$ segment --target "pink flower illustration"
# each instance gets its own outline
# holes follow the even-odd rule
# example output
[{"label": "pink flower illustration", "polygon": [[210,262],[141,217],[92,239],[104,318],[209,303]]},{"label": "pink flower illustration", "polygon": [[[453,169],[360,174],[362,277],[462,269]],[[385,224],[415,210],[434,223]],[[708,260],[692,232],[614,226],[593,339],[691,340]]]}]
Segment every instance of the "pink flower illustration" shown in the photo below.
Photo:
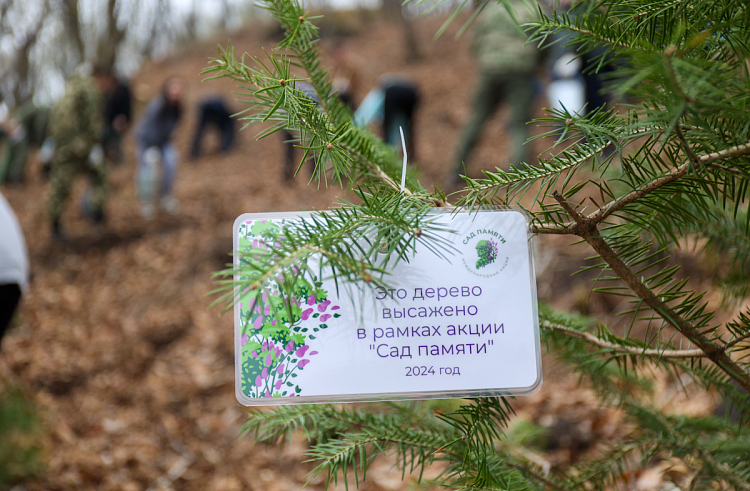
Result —
[{"label": "pink flower illustration", "polygon": [[253,323],[253,325],[255,329],[259,329],[263,326],[262,325],[263,318],[260,316],[259,315]]},{"label": "pink flower illustration", "polygon": [[277,374],[279,375],[283,374],[285,366],[285,364],[281,364],[277,369]]},{"label": "pink flower illustration", "polygon": [[324,322],[328,320],[328,319],[332,317],[330,314],[323,314],[320,318],[319,320],[322,322]]},{"label": "pink flower illustration", "polygon": [[294,347],[294,343],[293,341],[289,341],[286,346],[285,349],[288,353],[291,353],[293,351]]},{"label": "pink flower illustration", "polygon": [[301,317],[302,320],[307,320],[313,312],[313,310],[314,309],[310,308],[302,312]]},{"label": "pink flower illustration", "polygon": [[303,357],[305,353],[309,348],[309,346],[308,345],[304,345],[296,350],[295,354],[299,357]]},{"label": "pink flower illustration", "polygon": [[270,366],[272,364],[273,360],[272,353],[268,353],[265,360],[265,364],[266,366]]},{"label": "pink flower illustration", "polygon": [[327,308],[330,303],[331,303],[330,300],[325,300],[327,301],[321,302],[318,306],[318,311],[320,312],[324,312]]},{"label": "pink flower illustration", "polygon": [[264,380],[268,378],[268,369],[266,368],[264,368],[261,374],[261,378]]},{"label": "pink flower illustration", "polygon": [[278,380],[275,384],[275,386],[274,386],[276,390],[280,390],[280,389],[282,385],[282,380]]},{"label": "pink flower illustration", "polygon": [[270,392],[267,390],[265,393],[264,397],[269,398],[272,396]]},{"label": "pink flower illustration", "polygon": [[313,356],[318,354],[318,352],[316,351],[311,351],[309,354],[309,356]]},{"label": "pink flower illustration", "polygon": [[247,344],[248,344],[249,341],[246,333],[241,335],[241,347]]},{"label": "pink flower illustration", "polygon": [[315,297],[314,295],[310,295],[312,296],[308,297],[307,304],[310,305],[314,305],[315,301]]},{"label": "pink flower illustration", "polygon": [[299,361],[298,365],[300,369],[301,369],[311,361],[307,359],[303,359]]},{"label": "pink flower illustration", "polygon": [[264,315],[267,316],[270,314],[270,304],[267,304],[264,309]]},{"label": "pink flower illustration", "polygon": [[258,353],[257,355],[256,351],[252,351],[251,353],[251,357],[253,358],[257,358],[258,357]]},{"label": "pink flower illustration", "polygon": [[330,309],[333,310],[337,310],[341,308],[338,306],[334,306]]},{"label": "pink flower illustration", "polygon": [[255,383],[257,387],[261,387],[263,384],[263,382],[260,375],[259,374],[256,378]]}]

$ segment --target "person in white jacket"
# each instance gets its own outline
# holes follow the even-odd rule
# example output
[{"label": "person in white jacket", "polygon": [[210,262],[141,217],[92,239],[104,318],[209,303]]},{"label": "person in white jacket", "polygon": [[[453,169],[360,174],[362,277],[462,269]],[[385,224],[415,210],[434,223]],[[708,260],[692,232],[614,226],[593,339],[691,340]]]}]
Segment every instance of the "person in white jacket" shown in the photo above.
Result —
[{"label": "person in white jacket", "polygon": [[2,194],[0,194],[0,342],[20,302],[22,294],[27,290],[29,281],[29,266],[26,246],[22,230],[16,217],[8,202]]}]

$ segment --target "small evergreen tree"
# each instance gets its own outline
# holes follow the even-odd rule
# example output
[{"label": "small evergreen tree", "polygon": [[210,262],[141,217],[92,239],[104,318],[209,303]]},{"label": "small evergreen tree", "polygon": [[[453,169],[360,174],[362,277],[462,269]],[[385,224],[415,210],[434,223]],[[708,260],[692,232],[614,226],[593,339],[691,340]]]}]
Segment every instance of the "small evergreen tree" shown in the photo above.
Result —
[{"label": "small evergreen tree", "polygon": [[[285,29],[286,37],[266,60],[237,60],[229,45],[205,72],[234,78],[246,89],[247,123],[272,121],[262,137],[284,128],[298,133],[304,157],[315,160],[315,178],[325,185],[347,183],[362,204],[343,202],[304,227],[283,229],[284,241],[242,268],[243,281],[222,280],[227,308],[233,303],[237,286],[261,289],[275,281],[280,291],[290,291],[296,276],[313,273],[291,267],[319,254],[340,280],[382,286],[385,258],[410,254],[417,237],[430,240],[430,224],[423,219],[430,207],[502,205],[522,205],[530,213],[535,234],[561,234],[587,243],[594,251],[600,273],[593,290],[631,298],[631,309],[620,313],[647,327],[640,339],[630,330],[618,336],[604,324],[541,306],[542,341],[598,389],[602,404],[620,408],[632,421],[627,438],[602,450],[598,457],[547,475],[536,464],[504,449],[512,445],[502,431],[512,409],[503,398],[477,398],[443,414],[431,411],[435,403],[398,403],[354,406],[302,405],[251,413],[245,429],[261,442],[278,443],[292,432],[302,432],[310,443],[309,456],[317,465],[312,473],[360,483],[374,458],[392,452],[403,470],[423,469],[438,460],[448,463],[438,482],[458,489],[600,489],[616,486],[620,469],[630,460],[675,459],[688,469],[685,489],[750,489],[750,439],[741,425],[750,414],[750,311],[719,324],[700,292],[692,291],[673,265],[665,265],[670,252],[697,238],[730,258],[733,272],[721,279],[729,300],[747,297],[750,280],[750,243],[746,200],[750,181],[750,5],[744,0],[581,0],[573,13],[553,13],[526,27],[531,42],[543,43],[562,30],[579,53],[598,53],[597,62],[617,65],[615,89],[635,103],[581,117],[564,111],[553,112],[537,123],[550,127],[546,136],[555,139],[552,155],[534,166],[524,164],[506,171],[499,168],[480,179],[466,179],[466,192],[452,204],[440,189],[429,193],[410,173],[404,192],[399,187],[401,164],[395,152],[372,135],[352,125],[350,112],[337,100],[317,57],[315,24],[296,0],[264,0],[264,5]],[[666,413],[650,406],[642,370],[657,366],[677,377],[687,375],[707,390],[716,390],[742,415],[739,425],[714,418],[696,418]],[[305,77],[317,92],[317,104],[296,88],[295,81]],[[344,237],[372,237],[378,237],[356,251]],[[387,254],[377,255],[386,242]]]}]

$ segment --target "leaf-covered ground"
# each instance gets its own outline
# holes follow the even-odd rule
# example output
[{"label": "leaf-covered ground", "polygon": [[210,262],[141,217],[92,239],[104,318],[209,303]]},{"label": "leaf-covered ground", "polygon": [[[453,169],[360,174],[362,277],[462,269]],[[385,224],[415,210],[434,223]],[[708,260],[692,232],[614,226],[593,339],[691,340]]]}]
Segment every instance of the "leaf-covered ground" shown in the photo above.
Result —
[{"label": "leaf-covered ground", "polygon": [[[79,181],[63,222],[73,241],[65,246],[52,243],[45,211],[48,187],[35,162],[29,166],[26,183],[1,190],[17,212],[25,233],[31,262],[32,282],[20,313],[19,326],[4,339],[0,356],[0,376],[19,386],[37,402],[45,428],[45,472],[17,490],[118,490],[169,489],[192,490],[299,490],[311,465],[302,463],[304,447],[298,439],[281,449],[254,448],[249,438],[238,443],[244,412],[234,399],[232,319],[208,308],[212,273],[224,266],[231,248],[231,225],[240,213],[327,208],[342,191],[320,189],[306,181],[306,171],[289,186],[282,180],[280,136],[257,142],[258,127],[240,132],[238,149],[226,157],[212,152],[197,161],[182,161],[175,189],[181,210],[178,216],[161,215],[149,223],[141,218],[133,184],[134,164],[131,139],[126,142],[127,162],[111,169],[111,192],[106,225],[97,229],[82,218],[78,204],[84,184]],[[406,65],[400,28],[366,15],[332,22],[328,28],[355,32],[346,45],[360,81],[356,95],[360,100],[383,72],[401,72],[412,76],[422,89],[417,122],[417,160],[427,186],[446,180],[462,123],[469,117],[475,68],[466,37],[456,40],[457,22],[437,42],[431,39],[441,23],[440,19],[418,19],[415,25],[422,58]],[[545,385],[539,394],[516,401],[521,417],[552,430],[547,445],[528,455],[543,465],[566,464],[623,430],[618,412],[598,408],[595,398],[550,357],[545,357]],[[201,82],[200,71],[228,36],[237,50],[259,55],[273,44],[268,27],[255,26],[210,42],[183,48],[171,58],[147,64],[132,82],[141,104],[157,92],[163,78],[177,73],[188,81],[187,117],[177,132],[182,156],[186,156],[195,122],[195,103],[209,93],[229,94],[233,87],[225,81]],[[590,284],[585,277],[569,278],[579,265],[584,251],[567,247],[565,239],[539,241],[537,260],[540,298],[567,309],[584,306]],[[504,163],[506,112],[501,111],[487,127],[469,174]],[[711,397],[689,397],[670,384],[660,393],[657,404],[676,406],[695,415],[711,411]],[[384,460],[369,472],[365,490],[406,489],[398,473]],[[587,311],[605,313],[616,307],[619,300],[596,296]],[[662,469],[634,469],[632,479],[660,479]],[[310,490],[323,488],[320,478],[312,480]],[[204,147],[213,152],[215,138]]]}]

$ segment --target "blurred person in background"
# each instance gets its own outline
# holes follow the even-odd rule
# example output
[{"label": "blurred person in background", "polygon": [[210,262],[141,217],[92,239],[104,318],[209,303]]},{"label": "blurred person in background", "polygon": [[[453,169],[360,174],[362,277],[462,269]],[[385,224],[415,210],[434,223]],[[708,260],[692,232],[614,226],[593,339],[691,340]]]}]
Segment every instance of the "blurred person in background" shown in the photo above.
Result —
[{"label": "blurred person in background", "polygon": [[[612,94],[606,90],[604,82],[611,74],[614,67],[605,50],[601,47],[579,53],[579,46],[571,43],[574,36],[571,31],[560,31],[551,36],[548,58],[549,64],[550,83],[547,90],[549,102],[552,108],[559,110],[566,109],[569,113],[582,115],[590,114],[604,108],[607,104],[612,102]],[[571,0],[547,0],[546,10],[551,15],[554,10],[574,18],[590,14],[575,4]]]},{"label": "blurred person in background", "polygon": [[536,74],[542,55],[535,45],[526,44],[526,38],[520,26],[536,18],[537,12],[522,0],[509,0],[499,3],[488,3],[473,24],[472,49],[476,56],[480,71],[474,95],[472,114],[461,135],[455,157],[452,180],[457,184],[462,182],[460,175],[466,174],[465,167],[471,153],[479,139],[485,123],[490,119],[501,102],[506,102],[510,105],[512,114],[510,163],[515,164],[529,161],[529,148],[524,145],[528,137],[527,124],[531,119]]},{"label": "blurred person in background", "polygon": [[30,99],[14,109],[11,118],[4,125],[4,130],[7,134],[5,148],[0,157],[0,183],[18,183],[23,181],[30,149],[34,147],[40,147],[47,136],[50,113],[49,108],[37,105]]},{"label": "blurred person in background", "polygon": [[221,96],[216,95],[205,98],[198,105],[198,110],[199,118],[193,138],[191,153],[191,158],[197,158],[200,156],[203,137],[205,132],[208,127],[213,127],[220,133],[220,152],[227,153],[233,148],[235,141],[236,133],[234,120],[231,118],[232,113],[227,104]]},{"label": "blurred person in background", "polygon": [[107,67],[99,67],[95,70],[103,79],[105,85],[104,90],[104,126],[102,140],[102,144],[106,155],[110,161],[116,164],[122,163],[123,159],[122,142],[123,136],[132,121],[132,93],[127,82],[119,78]]},{"label": "blurred person in background", "polygon": [[183,111],[183,99],[186,85],[182,78],[174,76],[165,80],[160,94],[149,102],[135,130],[136,152],[138,163],[136,174],[137,185],[142,203],[142,213],[145,219],[154,218],[156,211],[156,202],[165,211],[171,214],[176,214],[178,210],[178,203],[172,195],[179,158],[178,153],[172,141],[173,134],[181,119]]},{"label": "blurred person in background", "polygon": [[73,184],[79,174],[89,175],[91,185],[84,208],[85,217],[100,225],[104,220],[104,209],[107,198],[108,171],[100,141],[102,130],[103,101],[101,96],[107,83],[100,73],[94,78],[84,76],[72,79],[67,84],[64,95],[53,108],[50,123],[50,134],[56,143],[51,168],[51,189],[49,205],[49,214],[52,224],[53,239],[65,242],[67,238],[61,226],[61,218]]},{"label": "blurred person in background", "polygon": [[5,332],[12,320],[21,299],[22,293],[27,289],[29,280],[29,269],[27,251],[22,230],[14,213],[4,196],[0,193],[0,346]]},{"label": "blurred person in background", "polygon": [[413,160],[415,156],[415,128],[414,115],[419,102],[419,93],[417,85],[412,81],[401,75],[393,74],[385,74],[379,78],[378,85],[367,94],[354,115],[354,124],[361,127],[366,127],[376,120],[381,121],[381,132],[383,140],[390,145],[401,149],[401,138],[399,128],[402,128],[409,158]]}]

